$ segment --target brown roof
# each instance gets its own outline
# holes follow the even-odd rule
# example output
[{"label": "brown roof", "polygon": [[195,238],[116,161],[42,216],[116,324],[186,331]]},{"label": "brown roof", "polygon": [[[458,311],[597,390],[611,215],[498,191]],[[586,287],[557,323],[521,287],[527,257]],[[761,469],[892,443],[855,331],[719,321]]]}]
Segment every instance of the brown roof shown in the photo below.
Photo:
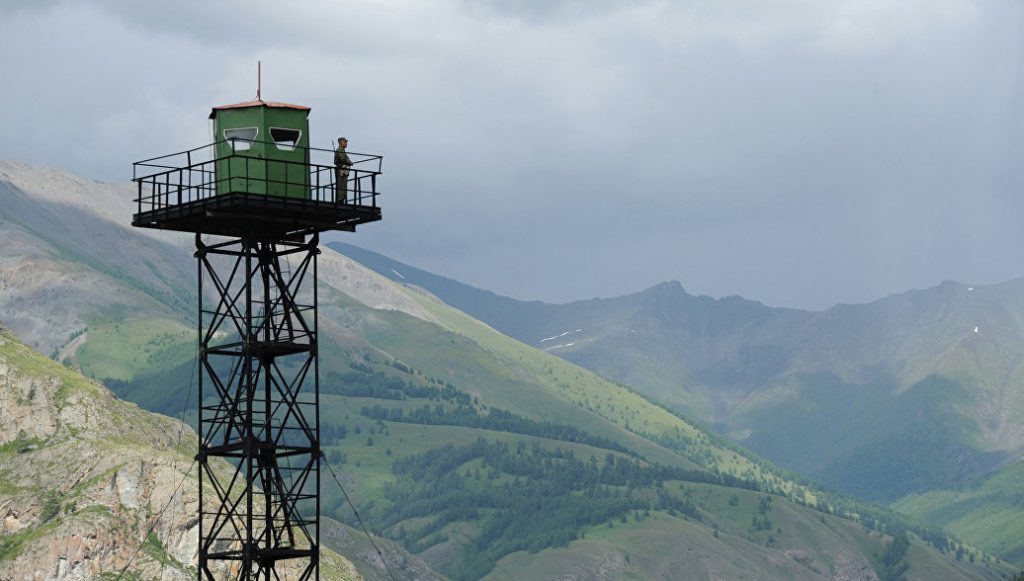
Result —
[{"label": "brown roof", "polygon": [[276,102],[270,102],[259,100],[245,102],[215,107],[214,107],[210,115],[211,119],[215,117],[217,111],[221,110],[239,108],[257,107],[261,106],[275,108],[286,108],[306,111],[310,111],[310,107],[298,105]]}]

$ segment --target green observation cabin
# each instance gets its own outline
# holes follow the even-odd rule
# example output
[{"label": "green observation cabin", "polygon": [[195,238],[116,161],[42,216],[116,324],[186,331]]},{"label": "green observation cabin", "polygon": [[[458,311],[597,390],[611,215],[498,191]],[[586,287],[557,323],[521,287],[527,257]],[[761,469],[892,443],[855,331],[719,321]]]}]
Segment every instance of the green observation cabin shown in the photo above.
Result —
[{"label": "green observation cabin", "polygon": [[330,230],[353,231],[358,224],[381,220],[376,179],[381,173],[382,156],[347,152],[352,165],[342,171],[334,165],[334,149],[310,148],[309,106],[258,100],[214,107],[209,115],[213,136],[212,143],[185,151],[135,162],[133,180],[138,188],[134,226],[270,240],[290,235],[310,234]]},{"label": "green observation cabin", "polygon": [[214,108],[210,113],[219,161],[216,167],[218,195],[241,191],[304,199],[310,196],[308,167],[309,163],[309,108],[304,106],[258,101]]}]

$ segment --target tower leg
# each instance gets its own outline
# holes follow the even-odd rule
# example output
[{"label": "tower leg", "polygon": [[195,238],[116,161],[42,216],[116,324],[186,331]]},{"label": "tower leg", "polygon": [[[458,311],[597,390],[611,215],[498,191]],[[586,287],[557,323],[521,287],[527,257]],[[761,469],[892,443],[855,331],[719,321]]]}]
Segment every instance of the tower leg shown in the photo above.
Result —
[{"label": "tower leg", "polygon": [[199,579],[277,580],[287,578],[303,581],[319,579],[319,404],[316,272],[318,236],[305,241],[240,238],[212,244],[196,239],[199,274],[199,454],[200,474]]}]

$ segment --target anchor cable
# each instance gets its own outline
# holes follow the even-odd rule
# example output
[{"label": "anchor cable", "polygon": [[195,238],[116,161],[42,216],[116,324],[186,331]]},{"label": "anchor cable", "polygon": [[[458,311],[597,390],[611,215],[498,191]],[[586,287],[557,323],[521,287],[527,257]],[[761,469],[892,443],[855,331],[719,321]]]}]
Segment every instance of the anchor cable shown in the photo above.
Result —
[{"label": "anchor cable", "polygon": [[340,482],[332,467],[325,457],[322,458],[324,462],[338,486],[342,492],[346,500],[356,517],[359,524],[367,538],[379,556],[389,576],[393,581],[397,581],[380,549],[370,534],[357,510],[351,500],[345,489]]}]

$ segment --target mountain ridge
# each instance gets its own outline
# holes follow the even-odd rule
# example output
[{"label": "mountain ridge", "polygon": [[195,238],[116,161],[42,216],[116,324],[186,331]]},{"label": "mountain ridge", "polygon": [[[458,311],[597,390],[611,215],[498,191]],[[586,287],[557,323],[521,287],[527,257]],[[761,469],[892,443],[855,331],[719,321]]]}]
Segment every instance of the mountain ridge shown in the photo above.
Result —
[{"label": "mountain ridge", "polygon": [[[681,290],[690,297],[705,298],[716,302],[738,300],[776,310],[809,313],[822,313],[838,307],[855,307],[869,305],[904,295],[929,292],[952,287],[975,288],[996,288],[1018,284],[1024,285],[1024,276],[984,285],[975,285],[951,279],[945,279],[929,287],[913,288],[891,293],[863,302],[854,303],[838,302],[826,308],[811,309],[765,305],[762,301],[737,294],[725,295],[717,298],[706,295],[689,293],[682,282],[677,279],[669,279],[623,295],[574,299],[569,301],[551,302],[534,299],[519,299],[470,285],[449,277],[430,272],[353,244],[333,240],[326,243],[331,247],[376,271],[383,276],[400,283],[417,285],[416,279],[436,281],[429,284],[424,288],[435,287],[440,281],[457,287],[465,293],[523,304],[551,307],[561,307],[585,302],[614,300],[668,288]],[[444,300],[444,293],[437,295]]]}]

